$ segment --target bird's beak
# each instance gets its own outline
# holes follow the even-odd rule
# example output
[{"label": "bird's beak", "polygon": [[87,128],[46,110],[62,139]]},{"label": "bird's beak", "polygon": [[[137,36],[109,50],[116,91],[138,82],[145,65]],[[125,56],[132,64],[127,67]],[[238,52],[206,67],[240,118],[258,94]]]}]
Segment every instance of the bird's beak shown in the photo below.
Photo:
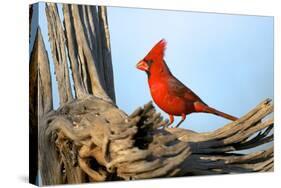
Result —
[{"label": "bird's beak", "polygon": [[138,68],[140,70],[144,71],[148,71],[149,69],[148,64],[143,60],[141,60],[141,61],[137,63],[136,68]]}]

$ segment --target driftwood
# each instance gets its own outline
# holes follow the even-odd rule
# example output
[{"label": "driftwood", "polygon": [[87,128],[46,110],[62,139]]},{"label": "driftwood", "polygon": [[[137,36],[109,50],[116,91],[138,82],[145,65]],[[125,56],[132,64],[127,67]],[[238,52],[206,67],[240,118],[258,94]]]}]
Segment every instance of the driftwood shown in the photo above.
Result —
[{"label": "driftwood", "polygon": [[[171,128],[160,128],[168,124],[155,110],[151,102],[141,108],[137,109],[132,115],[128,116],[118,109],[115,105],[89,95],[90,97],[70,103],[63,106],[54,113],[47,114],[42,121],[41,138],[50,138],[55,139],[45,142],[41,142],[44,149],[46,145],[50,146],[55,143],[58,153],[56,158],[62,157],[62,161],[57,169],[63,169],[67,166],[78,166],[90,177],[90,181],[99,181],[123,179],[127,180],[134,179],[191,175],[219,174],[248,172],[271,171],[273,168],[273,147],[263,151],[252,152],[248,154],[239,153],[240,150],[251,148],[270,142],[273,138],[269,131],[273,128],[273,123],[272,119],[263,120],[273,111],[273,107],[269,99],[263,102],[247,114],[235,122],[229,124],[213,132],[207,133],[196,133],[185,129]],[[48,157],[42,165],[47,172],[49,169],[54,160]],[[69,151],[67,160],[63,158],[67,156],[61,154],[64,150]],[[62,181],[69,178],[65,173],[65,177],[61,177],[61,183],[67,183]],[[72,168],[63,171],[70,172]],[[50,176],[44,179],[52,179]],[[69,173],[74,176],[75,172]]]},{"label": "driftwood", "polygon": [[[198,175],[269,171],[273,171],[273,148],[248,150],[273,141],[273,119],[271,115],[273,111],[273,103],[268,99],[264,101],[238,120],[230,123],[212,132],[202,133],[197,133],[187,129],[166,127],[168,123],[155,109],[152,102],[136,109],[131,115],[127,115],[115,105],[115,99],[109,35],[105,7],[74,5],[63,4],[64,22],[59,21],[57,6],[52,3],[46,3],[46,10],[50,41],[60,95],[60,107],[55,110],[52,106],[51,84],[49,64],[41,34],[39,28],[32,53],[30,65],[31,79],[31,118],[36,119],[31,125],[35,131],[39,130],[39,169],[43,185],[106,181],[141,179],[161,177],[168,177]],[[71,95],[69,83],[72,77],[75,96]],[[68,65],[71,69],[71,73],[66,69]],[[42,103],[37,109],[37,102]],[[30,135],[36,136],[34,130]]]},{"label": "driftwood", "polygon": [[37,165],[38,157],[38,127],[39,119],[46,113],[53,109],[52,93],[51,82],[51,76],[49,66],[49,62],[47,54],[41,33],[40,28],[37,28],[36,36],[31,55],[30,54],[29,77],[29,119],[30,123],[29,132],[29,149],[30,159],[29,163],[30,167],[30,179],[32,179],[32,182],[35,182],[35,178],[38,170],[38,163]]},{"label": "driftwood", "polygon": [[46,14],[48,22],[48,26],[49,36],[54,65],[55,65],[55,71],[58,88],[60,101],[60,105],[72,100],[73,98],[71,91],[70,82],[69,71],[67,62],[67,58],[65,44],[65,38],[63,28],[58,14],[57,7],[53,4],[49,4],[51,5],[46,5]]}]

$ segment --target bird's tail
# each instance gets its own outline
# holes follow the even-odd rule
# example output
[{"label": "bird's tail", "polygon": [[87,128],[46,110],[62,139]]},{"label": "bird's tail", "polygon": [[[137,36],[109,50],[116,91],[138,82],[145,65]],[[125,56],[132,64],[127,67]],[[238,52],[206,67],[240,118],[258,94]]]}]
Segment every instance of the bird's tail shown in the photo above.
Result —
[{"label": "bird's tail", "polygon": [[217,110],[204,104],[200,102],[196,102],[198,103],[195,103],[195,107],[196,111],[201,112],[211,113],[212,114],[223,117],[224,118],[234,121],[236,121],[238,118],[235,117],[225,113]]},{"label": "bird's tail", "polygon": [[206,109],[206,112],[211,113],[215,115],[217,115],[233,121],[236,121],[238,118],[225,113],[217,110],[208,106]]}]

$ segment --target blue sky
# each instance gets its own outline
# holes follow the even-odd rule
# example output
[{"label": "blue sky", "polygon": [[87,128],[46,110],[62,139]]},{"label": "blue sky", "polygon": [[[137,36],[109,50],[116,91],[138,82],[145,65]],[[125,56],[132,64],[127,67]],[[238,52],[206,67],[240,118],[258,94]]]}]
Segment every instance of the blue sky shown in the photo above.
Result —
[{"label": "blue sky", "polygon": [[[162,38],[166,39],[168,43],[165,58],[167,63],[174,75],[200,96],[202,100],[211,106],[223,111],[239,117],[244,114],[265,98],[273,98],[273,17],[231,15],[223,14],[177,11],[172,11],[108,7],[108,18],[111,37],[112,52],[117,100],[117,104],[128,113],[133,111],[135,107],[143,104],[151,99],[147,82],[146,74],[135,69],[135,64],[144,57],[154,44]],[[208,131],[221,126],[230,121],[208,114],[190,114],[182,125],[187,128],[197,131]]]},{"label": "blue sky", "polygon": [[[273,17],[233,15],[182,11],[171,11],[130,8],[108,7],[108,17],[111,43],[117,105],[129,114],[135,109],[151,100],[146,74],[136,69],[135,64],[146,55],[153,45],[164,37],[168,43],[165,58],[168,65],[175,76],[200,96],[203,101],[215,108],[238,117],[243,115],[264,99],[273,97]],[[210,131],[230,122],[214,115],[200,113],[188,115],[182,126],[186,128],[201,132]],[[50,52],[50,47],[48,43],[48,36],[44,5],[41,2],[39,22],[43,35],[47,51]],[[56,85],[53,89],[54,97],[54,106],[58,107],[58,98]],[[54,72],[53,67],[51,62],[51,71]],[[180,121],[179,116],[175,121]],[[53,84],[56,81],[53,76]]]}]

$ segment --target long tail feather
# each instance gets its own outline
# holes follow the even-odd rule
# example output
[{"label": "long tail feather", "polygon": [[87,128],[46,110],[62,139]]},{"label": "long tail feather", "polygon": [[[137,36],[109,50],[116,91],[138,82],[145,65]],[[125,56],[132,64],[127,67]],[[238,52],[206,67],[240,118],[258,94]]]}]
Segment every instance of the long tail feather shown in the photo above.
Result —
[{"label": "long tail feather", "polygon": [[215,115],[220,116],[227,119],[234,121],[238,119],[238,118],[235,117],[225,113],[217,110],[213,108],[208,106],[205,104],[201,102],[195,102],[194,105],[195,109],[197,112],[201,112],[210,113]]},{"label": "long tail feather", "polygon": [[215,115],[217,115],[233,121],[236,121],[238,118],[225,113],[217,110],[213,108],[209,107],[206,107],[206,112],[211,113]]}]

